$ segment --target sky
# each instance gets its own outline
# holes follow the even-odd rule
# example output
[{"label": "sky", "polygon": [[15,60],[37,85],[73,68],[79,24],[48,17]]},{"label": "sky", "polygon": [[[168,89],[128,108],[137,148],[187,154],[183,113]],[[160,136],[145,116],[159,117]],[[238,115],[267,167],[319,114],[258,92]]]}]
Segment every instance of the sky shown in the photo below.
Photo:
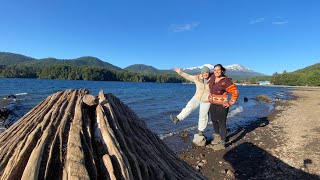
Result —
[{"label": "sky", "polygon": [[1,0],[0,11],[0,51],[26,55],[37,59],[51,57],[62,59],[70,59],[85,56],[93,56],[119,67],[123,68],[135,64],[143,64],[152,66],[158,69],[170,69],[174,67],[188,68],[205,64],[221,64],[225,65],[240,64],[250,69],[267,75],[271,75],[276,72],[280,73],[284,71],[291,72],[320,62],[320,0],[314,0],[113,0],[94,1],[74,0]]}]

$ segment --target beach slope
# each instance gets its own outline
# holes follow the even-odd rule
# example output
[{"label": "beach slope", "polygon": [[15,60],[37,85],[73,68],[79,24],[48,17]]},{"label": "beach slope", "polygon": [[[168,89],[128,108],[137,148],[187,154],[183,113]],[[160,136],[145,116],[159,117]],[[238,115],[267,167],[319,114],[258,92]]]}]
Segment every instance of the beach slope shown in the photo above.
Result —
[{"label": "beach slope", "polygon": [[267,117],[262,118],[247,126],[239,129],[228,136],[227,149],[215,152],[211,149],[203,147],[193,147],[192,150],[180,153],[180,157],[210,179],[270,179],[320,179],[320,147],[318,143],[320,140],[320,102],[319,98],[320,94],[320,88],[307,88],[299,87],[291,90],[294,97],[292,100],[278,102],[274,112]]}]

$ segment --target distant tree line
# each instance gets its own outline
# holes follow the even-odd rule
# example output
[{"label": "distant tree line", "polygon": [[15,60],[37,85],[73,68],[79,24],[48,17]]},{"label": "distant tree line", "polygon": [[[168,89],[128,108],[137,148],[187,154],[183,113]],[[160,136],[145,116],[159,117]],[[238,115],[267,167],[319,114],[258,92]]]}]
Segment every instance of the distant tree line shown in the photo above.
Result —
[{"label": "distant tree line", "polygon": [[37,73],[39,70],[40,69],[35,67],[21,66],[9,66],[9,67],[4,65],[0,65],[0,77],[11,78],[37,78]]},{"label": "distant tree line", "polygon": [[320,72],[319,70],[317,71],[303,72],[295,71],[297,72],[287,73],[285,70],[282,74],[274,73],[271,80],[272,84],[276,85],[280,85],[299,86],[320,86]]},{"label": "distant tree line", "polygon": [[279,85],[298,86],[320,86],[320,65],[318,69],[309,69],[301,71],[296,71],[289,73],[285,71],[281,74],[277,73],[277,72],[270,76],[257,77],[251,78],[245,82],[252,84],[256,84],[259,81],[269,81],[274,85]]},{"label": "distant tree line", "polygon": [[253,77],[246,80],[245,83],[252,84],[257,84],[259,80],[260,81],[270,81],[271,83],[272,76],[256,76],[258,77]]},{"label": "distant tree line", "polygon": [[[78,66],[60,65],[56,65],[41,67],[18,65],[12,65],[8,66],[4,65],[0,65],[0,77],[7,78],[31,78],[48,79],[71,80],[84,80],[107,81],[118,81],[141,82],[151,82],[172,83],[176,83],[187,82],[184,78],[174,74],[156,74],[148,74],[138,73],[121,70],[111,70],[103,67],[89,66]],[[320,63],[319,63],[303,69],[289,73],[285,71],[281,74],[275,73],[271,76],[267,76],[255,77],[245,80],[234,79],[234,82],[239,83],[246,83],[255,84],[259,81],[269,81],[275,85],[305,86],[320,86]]]},{"label": "distant tree line", "polygon": [[19,65],[10,66],[0,65],[0,77],[7,78],[31,78],[48,79],[71,80],[84,80],[107,81],[118,81],[141,82],[149,82],[172,83],[177,83],[186,82],[183,78],[177,75],[167,74],[162,75],[144,74],[125,71],[111,70],[104,68],[100,67],[88,66],[74,66],[58,65],[43,67],[34,67]]}]

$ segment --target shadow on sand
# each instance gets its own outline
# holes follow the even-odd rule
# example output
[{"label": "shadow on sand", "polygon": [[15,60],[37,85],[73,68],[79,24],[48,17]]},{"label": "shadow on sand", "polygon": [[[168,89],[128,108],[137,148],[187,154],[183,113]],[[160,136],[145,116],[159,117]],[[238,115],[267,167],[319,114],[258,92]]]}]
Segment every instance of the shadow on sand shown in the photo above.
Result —
[{"label": "shadow on sand", "polygon": [[[311,179],[315,179],[320,180],[319,176],[305,172],[308,171],[308,165],[313,163],[311,159],[305,159],[302,168],[306,171],[292,167],[263,149],[251,143],[247,142],[244,142],[226,152],[222,159],[230,163],[236,173],[235,175],[237,179],[298,179]],[[243,127],[238,128],[235,132],[232,133],[227,136],[227,141],[226,145],[227,147],[237,143],[239,140],[243,139],[246,135],[257,128],[266,126],[270,123],[268,117],[263,117],[252,123]]]},{"label": "shadow on sand", "polygon": [[269,123],[268,117],[263,117],[249,124],[242,127],[240,127],[235,131],[227,136],[226,139],[226,147],[227,147],[237,142],[243,138],[244,136],[257,128],[267,126]]},{"label": "shadow on sand", "polygon": [[[232,166],[236,173],[235,175],[237,179],[298,179],[296,180],[306,179],[311,180],[316,179],[320,180],[320,177],[316,175],[308,173],[290,166],[261,148],[249,142],[245,142],[228,151],[223,157],[225,161],[229,162]],[[304,168],[307,169],[308,164],[312,164],[312,160],[306,159],[304,162]]]}]

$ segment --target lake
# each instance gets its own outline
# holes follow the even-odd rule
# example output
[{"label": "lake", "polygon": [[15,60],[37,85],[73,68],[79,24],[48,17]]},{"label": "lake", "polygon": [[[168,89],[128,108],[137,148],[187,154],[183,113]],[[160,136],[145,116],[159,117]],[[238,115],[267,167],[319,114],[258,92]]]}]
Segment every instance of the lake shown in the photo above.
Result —
[{"label": "lake", "polygon": [[[14,107],[14,112],[18,118],[25,114],[36,105],[42,101],[48,96],[53,94],[58,91],[69,89],[88,89],[93,95],[97,95],[101,89],[106,93],[112,93],[131,108],[138,116],[142,120],[146,123],[148,127],[162,139],[172,136],[183,131],[190,131],[197,129],[198,113],[198,109],[184,120],[176,125],[173,124],[169,118],[169,114],[177,115],[183,107],[184,107],[194,94],[195,88],[195,84],[161,83],[148,83],[126,82],[94,81],[55,80],[23,79],[16,79],[0,78],[0,100],[3,101],[8,95],[12,94],[16,96],[16,100],[9,104]],[[228,128],[231,129],[258,119],[258,118],[267,116],[273,109],[273,103],[258,102],[253,99],[262,94],[268,95],[271,99],[277,97],[281,99],[289,99],[288,89],[284,87],[264,86],[237,86],[240,93],[239,99],[235,105],[230,108],[227,124]],[[244,102],[244,97],[249,98],[248,102]],[[208,126],[208,129],[212,128],[211,121]]]}]

